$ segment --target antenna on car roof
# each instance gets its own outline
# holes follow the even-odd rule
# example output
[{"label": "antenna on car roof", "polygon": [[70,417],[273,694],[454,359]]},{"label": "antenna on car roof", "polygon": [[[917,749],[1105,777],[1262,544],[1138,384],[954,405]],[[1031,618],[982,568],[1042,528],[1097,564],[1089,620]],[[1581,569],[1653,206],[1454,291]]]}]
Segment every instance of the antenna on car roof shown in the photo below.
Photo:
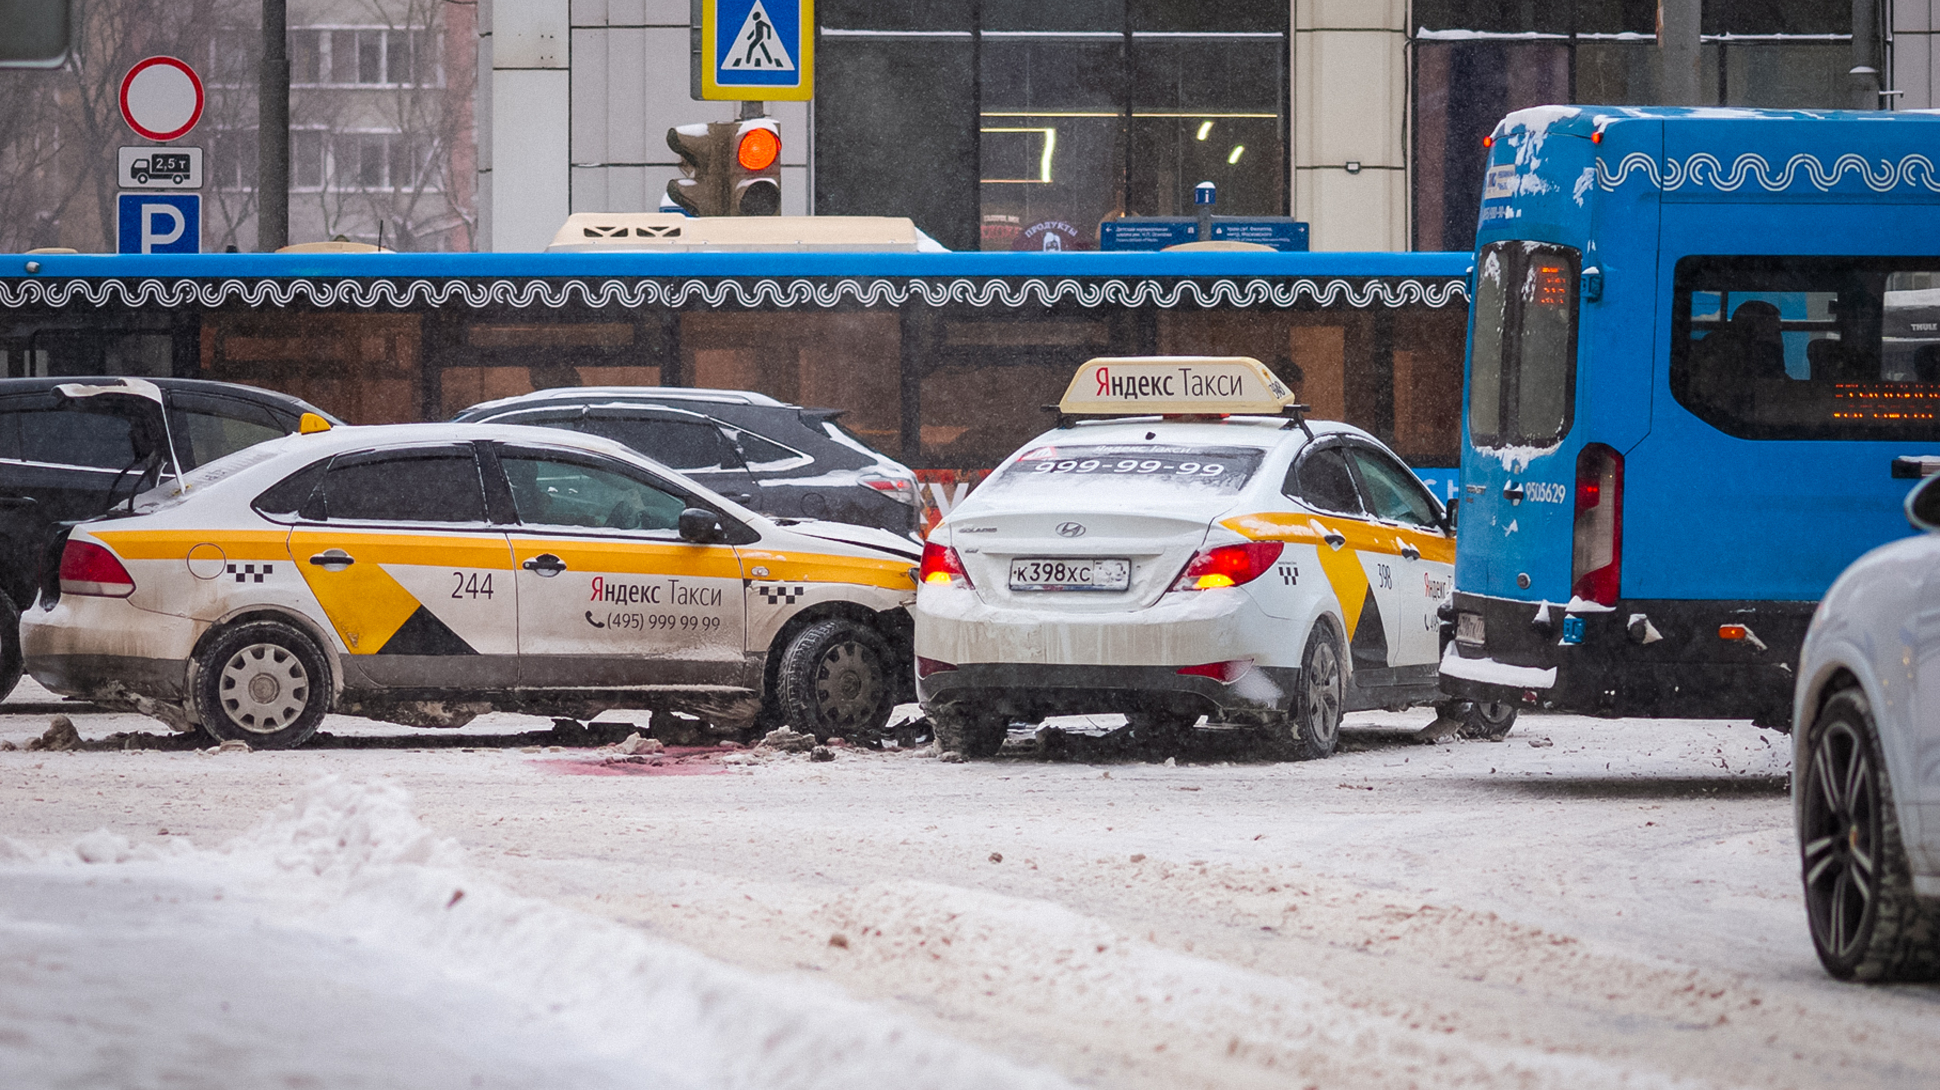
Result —
[{"label": "antenna on car roof", "polygon": [[1310,442],[1316,437],[1305,419],[1305,414],[1311,411],[1311,406],[1306,404],[1291,404],[1283,407],[1282,415],[1289,418],[1282,430],[1290,430],[1297,425],[1305,434]]}]

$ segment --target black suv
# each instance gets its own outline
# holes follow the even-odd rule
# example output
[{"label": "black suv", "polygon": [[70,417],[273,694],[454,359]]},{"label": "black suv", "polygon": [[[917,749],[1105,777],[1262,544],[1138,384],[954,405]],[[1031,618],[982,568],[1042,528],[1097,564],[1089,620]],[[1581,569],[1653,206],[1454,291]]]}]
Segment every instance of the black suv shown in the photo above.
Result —
[{"label": "black suv", "polygon": [[568,387],[477,404],[456,414],[454,421],[536,425],[591,433],[621,442],[726,497],[768,516],[832,520],[914,534],[920,515],[916,478],[912,470],[872,449],[836,422],[843,410],[803,408],[754,392],[668,387]]},{"label": "black suv", "polygon": [[101,515],[164,478],[252,445],[298,431],[301,415],[313,412],[333,424],[340,422],[300,399],[262,389],[205,380],[160,378],[53,377],[0,380],[0,699],[12,691],[20,678],[19,611],[35,600],[41,565],[71,524]]}]

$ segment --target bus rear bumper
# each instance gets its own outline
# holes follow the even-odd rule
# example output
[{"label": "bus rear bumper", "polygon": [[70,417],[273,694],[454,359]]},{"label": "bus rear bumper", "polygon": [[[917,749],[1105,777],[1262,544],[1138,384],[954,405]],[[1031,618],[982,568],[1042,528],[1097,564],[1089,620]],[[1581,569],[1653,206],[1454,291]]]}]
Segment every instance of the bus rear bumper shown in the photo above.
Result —
[{"label": "bus rear bumper", "polygon": [[1512,702],[1541,709],[1611,717],[1750,718],[1763,726],[1789,725],[1794,668],[1816,602],[1621,599],[1613,609],[1568,613],[1564,606],[1456,593],[1454,637],[1462,628],[1461,613],[1480,617],[1483,640],[1449,640],[1440,685],[1446,694],[1463,699]]}]

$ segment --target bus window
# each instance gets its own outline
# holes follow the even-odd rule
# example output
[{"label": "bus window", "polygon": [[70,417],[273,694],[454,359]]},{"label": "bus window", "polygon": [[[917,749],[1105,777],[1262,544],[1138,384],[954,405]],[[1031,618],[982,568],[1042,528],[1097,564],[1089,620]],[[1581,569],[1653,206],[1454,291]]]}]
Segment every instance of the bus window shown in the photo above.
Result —
[{"label": "bus window", "polygon": [[1570,430],[1575,397],[1577,253],[1569,248],[1519,241],[1490,243],[1478,257],[1469,418],[1470,438],[1479,446],[1550,446]]},{"label": "bus window", "polygon": [[1725,433],[1748,439],[1909,440],[1931,438],[1940,406],[1940,273],[1916,260],[1803,257],[1688,257],[1679,261],[1675,276],[1671,392],[1691,412]]}]

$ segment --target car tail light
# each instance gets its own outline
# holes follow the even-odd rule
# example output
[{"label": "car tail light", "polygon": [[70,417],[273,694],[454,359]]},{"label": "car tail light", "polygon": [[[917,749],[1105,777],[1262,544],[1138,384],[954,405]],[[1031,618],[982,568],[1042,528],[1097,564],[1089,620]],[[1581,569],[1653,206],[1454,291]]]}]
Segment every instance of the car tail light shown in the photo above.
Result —
[{"label": "car tail light", "polygon": [[59,572],[61,590],[63,594],[127,597],[135,590],[135,584],[122,563],[106,548],[92,542],[68,540],[62,555]]},{"label": "car tail light", "polygon": [[1577,459],[1572,571],[1572,595],[1604,605],[1614,605],[1618,597],[1621,567],[1623,457],[1609,446],[1593,443],[1584,448]]},{"label": "car tail light", "polygon": [[916,506],[920,503],[917,482],[912,478],[871,473],[864,473],[859,479],[861,483],[888,496],[898,502],[911,506]]},{"label": "car tail light", "polygon": [[956,671],[957,665],[921,656],[916,656],[915,663],[918,678],[926,678],[939,672]]},{"label": "car tail light", "polygon": [[960,578],[966,585],[973,585],[956,551],[952,548],[931,542],[926,542],[918,576],[922,584],[949,584]]},{"label": "car tail light", "polygon": [[1284,543],[1267,541],[1221,546],[1200,551],[1193,558],[1172,587],[1174,591],[1211,589],[1236,586],[1252,581],[1270,569],[1283,552]]},{"label": "car tail light", "polygon": [[1176,672],[1180,675],[1208,677],[1226,684],[1232,684],[1248,673],[1255,662],[1251,657],[1179,668]]}]

